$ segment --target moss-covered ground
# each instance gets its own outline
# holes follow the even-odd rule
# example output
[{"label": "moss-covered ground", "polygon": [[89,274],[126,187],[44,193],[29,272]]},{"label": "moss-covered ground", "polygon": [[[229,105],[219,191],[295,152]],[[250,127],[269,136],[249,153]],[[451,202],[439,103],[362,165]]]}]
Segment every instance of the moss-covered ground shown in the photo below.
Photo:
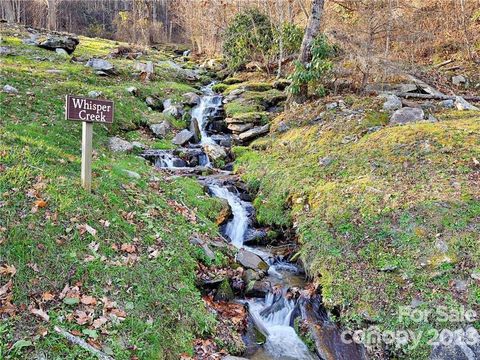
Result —
[{"label": "moss-covered ground", "polygon": [[258,219],[261,223],[283,227],[294,226],[301,246],[301,258],[308,273],[321,288],[325,305],[337,315],[344,326],[355,329],[377,324],[383,330],[423,330],[420,345],[415,348],[390,349],[396,357],[408,359],[426,359],[431,348],[427,343],[434,329],[457,329],[466,322],[441,322],[439,316],[430,316],[427,321],[415,322],[407,317],[399,318],[399,307],[413,305],[418,310],[436,310],[442,305],[457,311],[462,306],[480,313],[480,285],[478,278],[480,265],[480,113],[445,110],[435,114],[440,121],[436,123],[423,122],[400,126],[388,126],[388,115],[379,111],[378,99],[349,97],[344,100],[349,109],[365,109],[360,112],[343,114],[340,110],[326,111],[323,102],[315,102],[291,109],[274,120],[272,136],[255,141],[250,147],[236,147],[237,169],[257,196],[255,202]]}]

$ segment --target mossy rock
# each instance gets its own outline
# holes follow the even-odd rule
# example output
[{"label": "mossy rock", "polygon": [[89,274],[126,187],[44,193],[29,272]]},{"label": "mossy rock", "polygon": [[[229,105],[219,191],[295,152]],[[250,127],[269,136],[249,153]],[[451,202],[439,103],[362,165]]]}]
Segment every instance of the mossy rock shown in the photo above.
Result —
[{"label": "mossy rock", "polygon": [[259,104],[254,101],[240,98],[229,103],[225,105],[224,109],[228,117],[232,117],[238,114],[248,113],[255,112],[260,112],[266,110],[263,106]]},{"label": "mossy rock", "polygon": [[212,90],[217,93],[223,93],[228,87],[228,85],[224,83],[217,83],[212,86]]},{"label": "mossy rock", "polygon": [[234,294],[228,279],[224,279],[220,285],[215,296],[215,301],[230,301],[234,299]]},{"label": "mossy rock", "polygon": [[222,82],[227,85],[231,85],[241,83],[243,82],[243,80],[238,78],[232,77],[228,78],[227,78]]},{"label": "mossy rock", "polygon": [[238,113],[233,116],[232,117],[227,119],[227,123],[245,124],[248,123],[261,124],[265,124],[267,123],[269,118],[269,114],[268,112],[260,111],[261,112],[256,112]]}]

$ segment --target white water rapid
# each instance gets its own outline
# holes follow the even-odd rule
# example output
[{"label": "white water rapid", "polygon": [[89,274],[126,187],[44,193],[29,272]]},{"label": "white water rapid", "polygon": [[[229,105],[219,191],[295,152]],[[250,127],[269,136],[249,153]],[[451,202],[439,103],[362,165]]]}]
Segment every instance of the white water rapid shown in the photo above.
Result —
[{"label": "white water rapid", "polygon": [[243,246],[244,238],[249,225],[249,219],[247,209],[247,203],[243,202],[240,198],[224,187],[220,187],[219,185],[210,185],[209,188],[216,197],[226,200],[231,207],[233,218],[227,223],[225,231],[226,234],[236,248],[240,248]]},{"label": "white water rapid", "polygon": [[[269,293],[264,300],[252,300],[248,301],[249,307],[249,312],[258,329],[266,335],[266,342],[259,354],[254,355],[252,359],[269,357],[273,359],[290,360],[312,360],[314,359],[307,347],[302,341],[290,325],[291,317],[295,307],[295,301],[289,300],[282,296]],[[274,304],[277,302],[282,302],[279,304]]]}]

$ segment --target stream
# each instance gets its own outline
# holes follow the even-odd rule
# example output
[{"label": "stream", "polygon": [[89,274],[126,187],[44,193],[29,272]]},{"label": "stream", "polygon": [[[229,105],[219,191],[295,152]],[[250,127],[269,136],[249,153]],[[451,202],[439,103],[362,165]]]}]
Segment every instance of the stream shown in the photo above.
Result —
[{"label": "stream", "polygon": [[[288,262],[284,255],[261,246],[249,246],[246,237],[259,231],[255,227],[255,211],[251,202],[244,195],[245,191],[238,188],[238,180],[232,180],[233,176],[230,171],[215,169],[205,150],[206,146],[231,145],[231,136],[227,133],[221,133],[212,129],[211,120],[223,115],[223,97],[211,91],[212,84],[201,89],[203,94],[198,105],[191,110],[192,120],[196,120],[201,138],[198,144],[190,145],[177,151],[165,150],[148,150],[143,156],[153,162],[157,168],[168,169],[172,171],[198,170],[197,179],[207,187],[210,194],[227,201],[230,206],[232,215],[229,221],[220,228],[221,232],[238,250],[256,254],[268,264],[268,271],[262,281],[270,284],[269,289],[263,297],[240,298],[235,300],[247,305],[249,313],[249,329],[254,328],[265,336],[265,341],[260,345],[246,335],[244,340],[247,345],[247,352],[242,356],[254,360],[279,359],[283,360],[342,359],[354,360],[363,358],[355,350],[347,349],[340,342],[340,331],[333,332],[330,339],[319,339],[319,343],[326,342],[326,348],[312,353],[297,334],[293,326],[296,317],[304,317],[307,307],[301,308],[300,293],[306,285],[304,271],[295,264]],[[201,176],[203,170],[211,170],[215,175]],[[332,327],[325,314],[322,321]],[[182,160],[180,154],[189,156],[189,161]]]}]

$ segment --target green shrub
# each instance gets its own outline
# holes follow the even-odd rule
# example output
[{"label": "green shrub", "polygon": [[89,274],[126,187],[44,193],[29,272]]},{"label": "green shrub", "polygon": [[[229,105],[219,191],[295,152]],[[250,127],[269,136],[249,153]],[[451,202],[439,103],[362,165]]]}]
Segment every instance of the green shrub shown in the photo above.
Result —
[{"label": "green shrub", "polygon": [[333,64],[331,59],[334,54],[334,48],[328,41],[327,37],[323,35],[316,38],[313,42],[311,48],[312,60],[306,65],[298,61],[295,64],[295,70],[289,77],[292,83],[289,89],[293,94],[298,94],[302,86],[306,84],[307,85],[314,88],[318,96],[325,96],[325,89],[322,83],[333,67]]},{"label": "green shrub", "polygon": [[268,17],[255,8],[249,8],[236,15],[231,23],[227,28],[224,35],[223,53],[227,62],[228,67],[233,70],[237,70],[250,61],[259,60],[265,60],[274,42],[274,35],[272,29],[272,25]]}]

